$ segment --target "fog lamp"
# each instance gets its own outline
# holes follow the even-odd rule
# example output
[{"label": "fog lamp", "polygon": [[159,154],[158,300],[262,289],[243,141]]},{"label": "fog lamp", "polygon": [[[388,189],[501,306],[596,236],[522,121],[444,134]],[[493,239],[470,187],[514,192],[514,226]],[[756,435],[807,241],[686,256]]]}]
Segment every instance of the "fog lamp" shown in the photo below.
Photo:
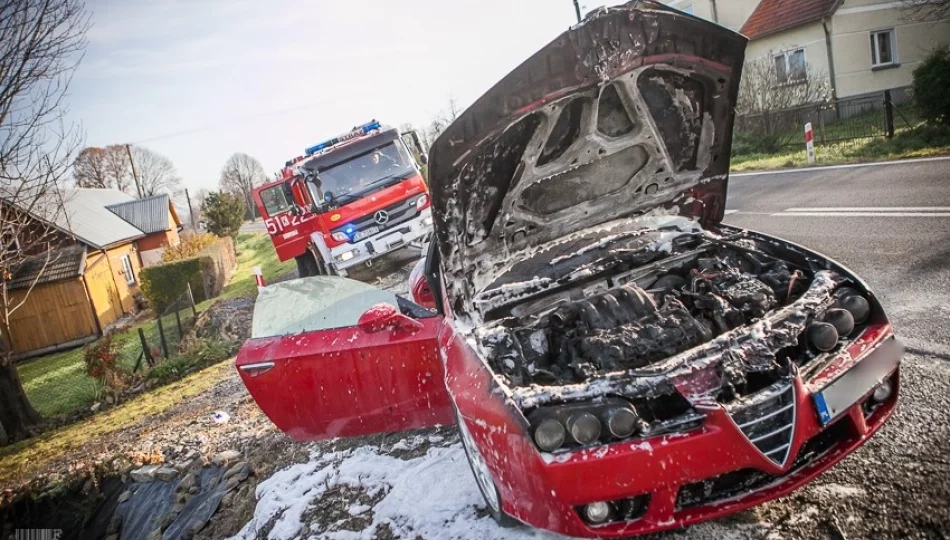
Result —
[{"label": "fog lamp", "polygon": [[608,412],[606,423],[608,430],[613,437],[620,438],[625,438],[630,436],[636,431],[638,418],[635,412],[626,408],[618,408]]},{"label": "fog lamp", "polygon": [[433,218],[431,216],[423,218],[422,222],[423,226],[431,226],[433,223]]},{"label": "fog lamp", "polygon": [[892,385],[890,381],[885,381],[875,388],[872,394],[872,399],[877,402],[884,402],[891,396],[892,392]]},{"label": "fog lamp", "polygon": [[605,522],[610,516],[610,511],[611,509],[609,504],[605,502],[596,502],[585,505],[584,512],[587,521],[593,524],[599,524]]},{"label": "fog lamp", "polygon": [[536,444],[542,451],[551,452],[561,447],[564,442],[566,433],[565,429],[559,421],[550,418],[544,420],[535,428],[533,436]]},{"label": "fog lamp", "polygon": [[568,428],[573,439],[580,444],[590,444],[599,438],[601,431],[601,422],[591,413],[584,412],[570,416],[568,420]]},{"label": "fog lamp", "polygon": [[345,262],[350,260],[354,258],[356,254],[356,250],[352,250],[344,252],[337,257],[339,261]]}]

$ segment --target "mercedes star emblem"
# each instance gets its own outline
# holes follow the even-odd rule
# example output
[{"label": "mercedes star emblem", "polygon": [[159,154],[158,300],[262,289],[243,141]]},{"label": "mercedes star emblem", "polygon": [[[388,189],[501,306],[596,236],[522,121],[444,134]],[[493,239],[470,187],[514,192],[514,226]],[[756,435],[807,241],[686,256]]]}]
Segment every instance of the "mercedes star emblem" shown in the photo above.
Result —
[{"label": "mercedes star emblem", "polygon": [[388,212],[384,210],[380,210],[375,213],[374,218],[375,222],[380,225],[384,225],[388,222],[389,218]]}]

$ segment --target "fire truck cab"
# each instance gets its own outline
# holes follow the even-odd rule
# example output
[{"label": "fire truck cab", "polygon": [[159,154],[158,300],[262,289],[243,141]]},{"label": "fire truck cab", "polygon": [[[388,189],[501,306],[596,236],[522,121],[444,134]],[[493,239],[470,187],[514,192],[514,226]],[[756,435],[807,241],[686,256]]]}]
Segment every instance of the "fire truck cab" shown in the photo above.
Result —
[{"label": "fire truck cab", "polygon": [[305,155],[288,161],[279,179],[255,188],[253,196],[280,260],[296,259],[300,276],[325,275],[347,275],[347,269],[362,264],[371,264],[374,259],[411,245],[419,245],[433,228],[428,190],[416,159],[425,165],[426,157],[414,132],[403,134],[374,120],[349,132],[306,149]]}]

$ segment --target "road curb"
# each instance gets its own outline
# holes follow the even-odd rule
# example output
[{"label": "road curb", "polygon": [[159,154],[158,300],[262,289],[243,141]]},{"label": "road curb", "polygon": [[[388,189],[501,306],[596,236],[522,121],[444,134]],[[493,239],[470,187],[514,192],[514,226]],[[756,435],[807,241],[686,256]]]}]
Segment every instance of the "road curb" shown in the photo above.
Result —
[{"label": "road curb", "polygon": [[808,167],[792,168],[730,173],[730,178],[749,176],[797,173],[841,169],[882,166],[904,164],[912,164],[945,161],[950,161],[950,156],[939,156],[935,157],[921,158],[874,162]]}]

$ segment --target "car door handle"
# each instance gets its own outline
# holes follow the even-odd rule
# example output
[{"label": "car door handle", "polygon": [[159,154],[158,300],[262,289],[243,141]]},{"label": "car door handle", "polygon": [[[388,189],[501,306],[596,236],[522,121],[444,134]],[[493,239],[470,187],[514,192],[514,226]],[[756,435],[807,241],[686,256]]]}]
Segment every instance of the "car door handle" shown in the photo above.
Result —
[{"label": "car door handle", "polygon": [[271,361],[267,361],[239,366],[240,370],[246,373],[250,376],[257,376],[262,374],[268,371],[274,367],[275,363]]}]

